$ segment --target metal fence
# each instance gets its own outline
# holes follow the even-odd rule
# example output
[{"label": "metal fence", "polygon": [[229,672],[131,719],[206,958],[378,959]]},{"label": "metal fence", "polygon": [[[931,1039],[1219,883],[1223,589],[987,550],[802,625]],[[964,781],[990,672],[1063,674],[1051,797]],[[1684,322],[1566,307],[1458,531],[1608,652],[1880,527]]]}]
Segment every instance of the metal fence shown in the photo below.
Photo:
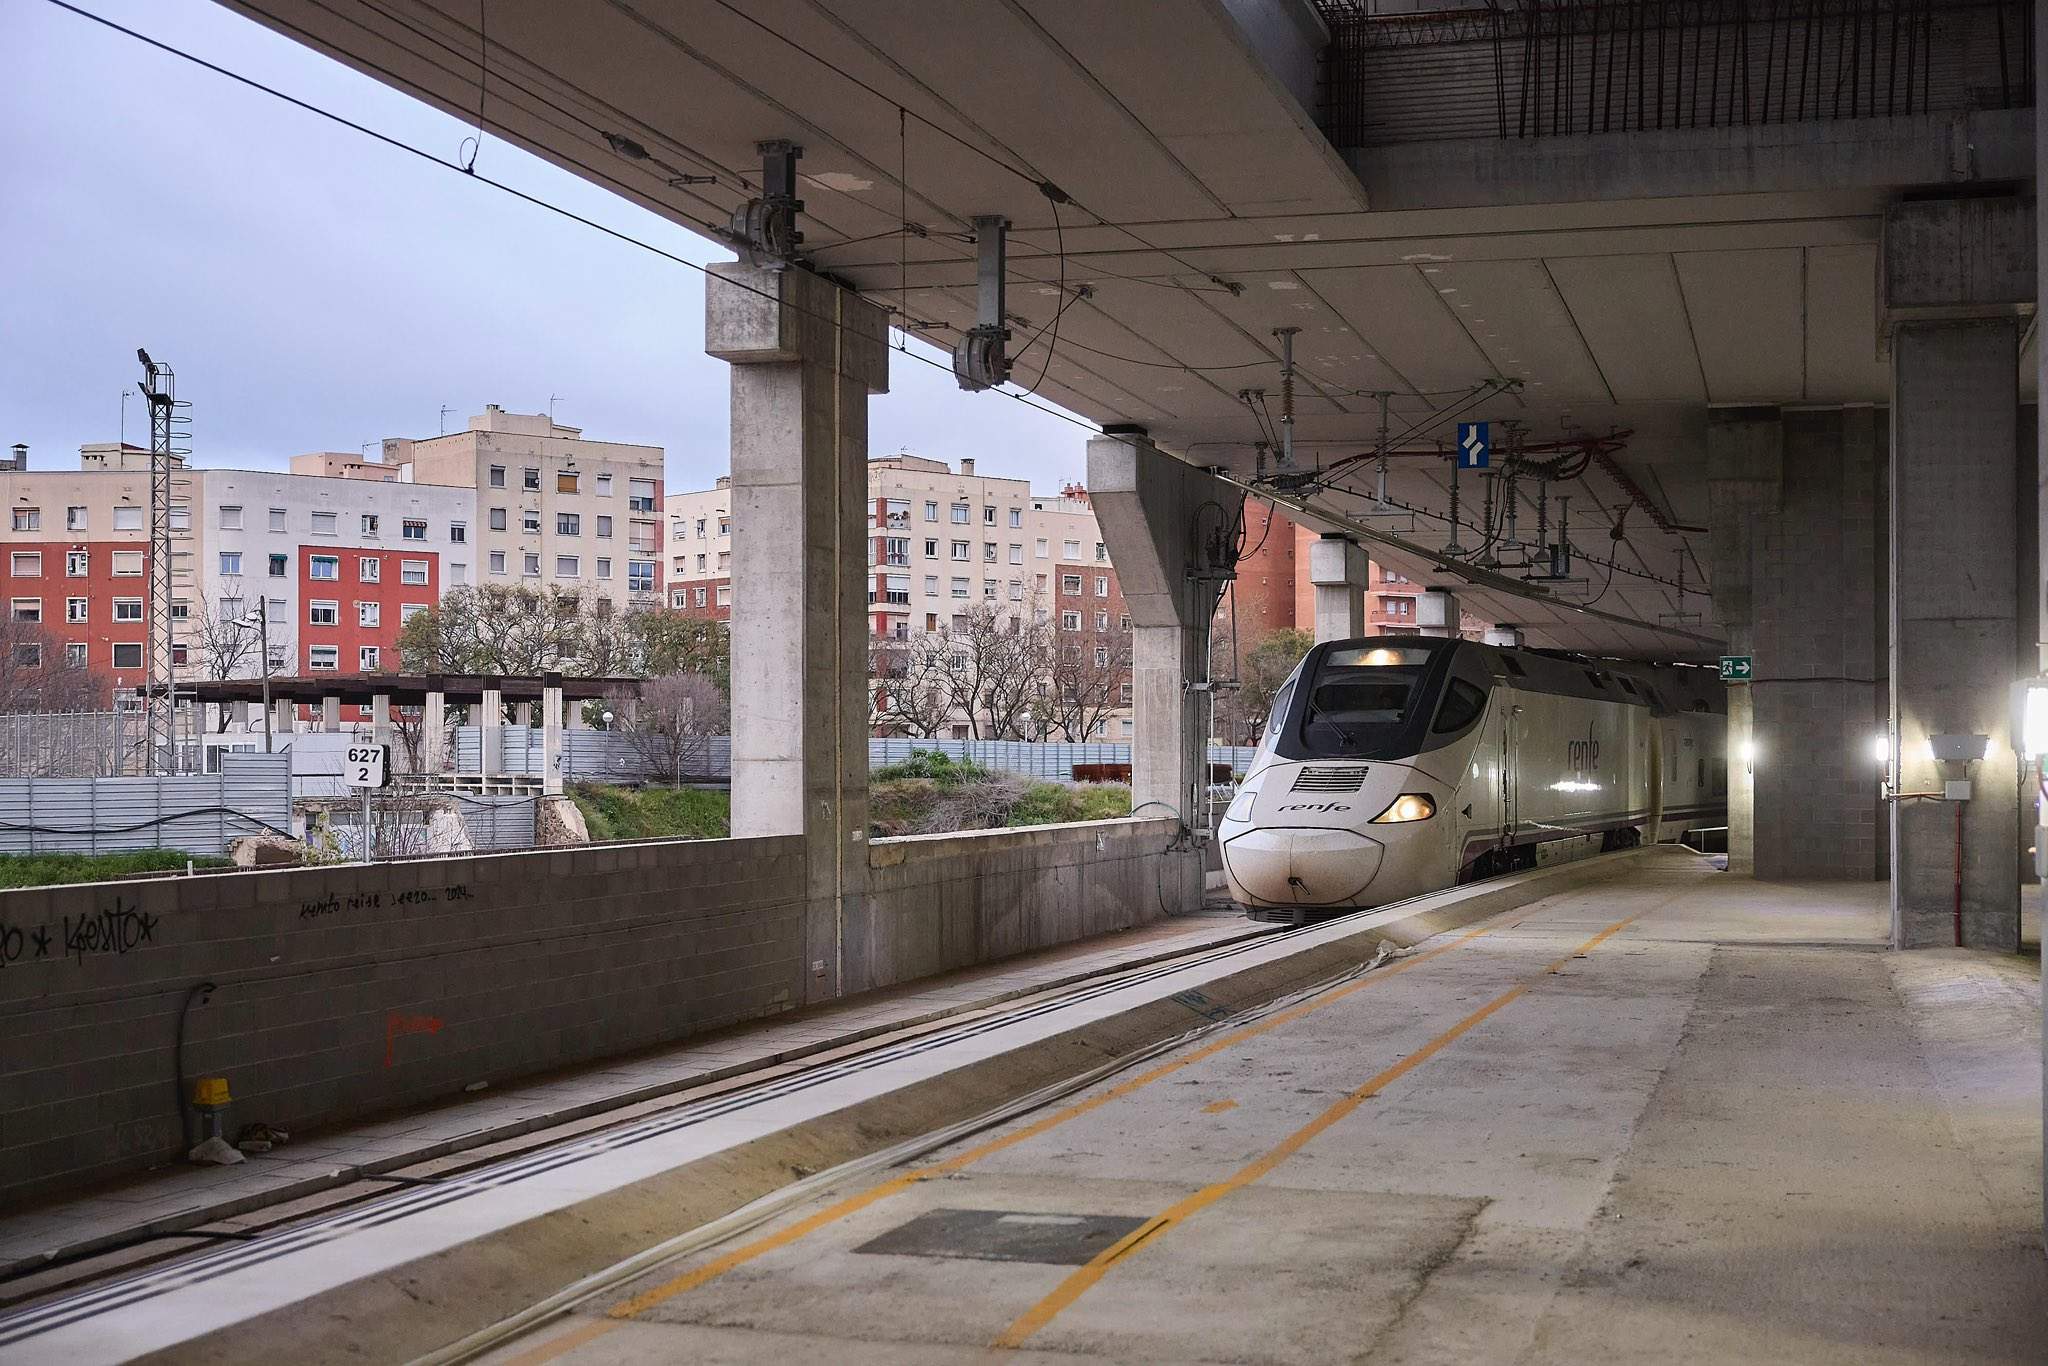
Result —
[{"label": "metal fence", "polygon": [[24,778],[85,778],[116,777],[142,773],[145,766],[146,718],[138,711],[55,712],[0,714],[0,775]]},{"label": "metal fence", "polygon": [[232,838],[249,834],[291,832],[290,758],[284,755],[231,754],[223,758],[220,773],[157,778],[0,778],[0,854],[57,852],[108,853],[170,848],[193,854],[221,855]]},{"label": "metal fence", "polygon": [[[1072,743],[981,740],[888,738],[869,740],[871,769],[903,762],[919,751],[942,753],[954,761],[967,760],[987,769],[1061,781],[1071,781],[1075,765],[1126,765],[1132,762],[1130,744],[1114,742]],[[1233,771],[1243,771],[1256,751],[1253,747],[1209,746],[1209,763],[1230,765]]]}]

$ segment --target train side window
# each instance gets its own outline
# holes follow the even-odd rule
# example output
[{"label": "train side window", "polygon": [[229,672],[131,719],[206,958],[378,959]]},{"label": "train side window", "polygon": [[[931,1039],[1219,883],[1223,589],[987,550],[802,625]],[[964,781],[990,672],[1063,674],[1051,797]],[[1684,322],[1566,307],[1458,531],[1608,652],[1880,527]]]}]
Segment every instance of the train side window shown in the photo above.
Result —
[{"label": "train side window", "polygon": [[1501,662],[1509,673],[1518,678],[1526,676],[1526,671],[1519,662],[1509,655],[1501,655]]},{"label": "train side window", "polygon": [[1275,694],[1269,718],[1264,733],[1266,737],[1276,737],[1281,734],[1281,730],[1295,684],[1295,679],[1291,676]]},{"label": "train side window", "polygon": [[1437,714],[1433,729],[1435,733],[1446,734],[1464,730],[1476,721],[1484,711],[1487,699],[1484,691],[1470,682],[1454,678],[1450,682]]}]

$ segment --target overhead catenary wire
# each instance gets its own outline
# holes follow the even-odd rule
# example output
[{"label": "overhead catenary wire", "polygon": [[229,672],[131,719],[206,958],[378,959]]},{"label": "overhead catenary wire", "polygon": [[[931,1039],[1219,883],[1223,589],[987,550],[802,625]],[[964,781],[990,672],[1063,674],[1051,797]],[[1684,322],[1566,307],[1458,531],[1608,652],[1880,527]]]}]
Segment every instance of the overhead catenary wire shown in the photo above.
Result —
[{"label": "overhead catenary wire", "polygon": [[[709,277],[709,268],[655,244],[462,165],[441,156],[83,8],[66,0],[45,0],[52,5],[372,139],[440,167],[458,173],[529,204],[572,221]],[[1062,411],[1021,392],[996,388],[998,394],[1093,433],[1100,433],[1099,425]],[[721,277],[722,284],[774,301],[805,316],[837,325],[833,316],[794,306],[763,290]],[[951,365],[905,349],[898,353],[950,375]]]}]

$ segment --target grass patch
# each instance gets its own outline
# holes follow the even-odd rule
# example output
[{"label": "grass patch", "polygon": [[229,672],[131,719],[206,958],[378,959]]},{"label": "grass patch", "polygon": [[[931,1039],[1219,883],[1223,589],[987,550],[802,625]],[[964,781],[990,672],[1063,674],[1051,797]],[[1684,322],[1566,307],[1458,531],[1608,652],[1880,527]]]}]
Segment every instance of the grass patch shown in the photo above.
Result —
[{"label": "grass patch", "polygon": [[592,841],[676,838],[691,839],[723,839],[730,835],[730,794],[726,790],[686,788],[633,788],[594,784],[571,784],[569,794],[582,813]]},{"label": "grass patch", "polygon": [[231,866],[231,860],[222,857],[190,855],[178,850],[145,850],[122,853],[98,854],[65,853],[0,855],[0,888],[17,888],[115,880],[145,874],[172,872],[183,873],[189,861],[194,868],[214,869]]},{"label": "grass patch", "polygon": [[1131,812],[1130,789],[1124,784],[1061,783],[1008,774],[989,774],[977,779],[944,785],[935,779],[923,777],[881,778],[879,772],[870,792],[870,832],[878,837],[1006,828],[1122,818]]},{"label": "grass patch", "polygon": [[870,776],[872,783],[887,783],[910,780],[926,780],[942,789],[953,789],[967,784],[988,781],[994,774],[969,759],[953,760],[942,751],[917,750],[905,761],[872,770]]}]

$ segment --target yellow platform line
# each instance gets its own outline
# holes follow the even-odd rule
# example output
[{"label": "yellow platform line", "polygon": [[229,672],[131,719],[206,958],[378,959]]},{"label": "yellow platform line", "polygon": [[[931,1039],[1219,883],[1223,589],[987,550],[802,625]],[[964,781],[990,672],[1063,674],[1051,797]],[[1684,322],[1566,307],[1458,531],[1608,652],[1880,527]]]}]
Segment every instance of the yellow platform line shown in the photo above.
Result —
[{"label": "yellow platform line", "polygon": [[[1232,1192],[1258,1180],[1401,1077],[1423,1064],[1482,1022],[1530,990],[1536,978],[1499,995],[1361,1085],[1252,1162],[1215,1184],[1202,1188],[1153,1217],[1069,1275],[1058,1287],[1019,1317],[992,1344],[999,1348],[1018,1348],[1099,1282],[1118,1262]],[[1545,967],[1545,974],[1555,974],[1571,959],[1585,954],[1639,918],[1640,913],[1608,926],[1569,954]]]}]

